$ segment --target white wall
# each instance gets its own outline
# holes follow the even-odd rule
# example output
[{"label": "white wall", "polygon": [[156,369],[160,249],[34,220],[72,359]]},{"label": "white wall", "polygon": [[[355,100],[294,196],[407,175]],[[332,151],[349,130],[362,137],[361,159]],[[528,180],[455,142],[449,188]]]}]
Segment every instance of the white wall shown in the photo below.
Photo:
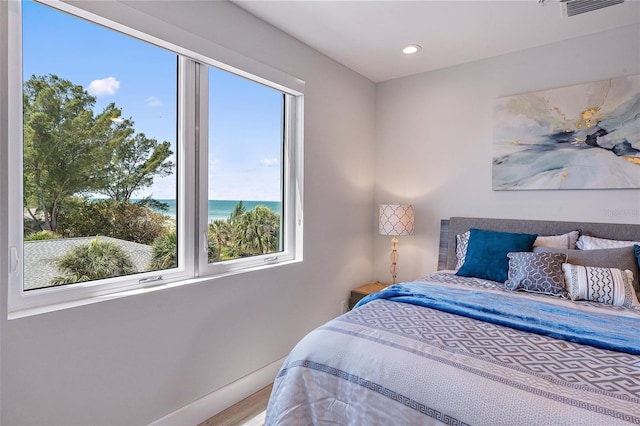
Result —
[{"label": "white wall", "polygon": [[[304,262],[260,271],[36,316],[8,321],[5,298],[6,282],[1,278],[0,307],[1,406],[0,425],[58,424],[71,425],[145,425],[197,400],[285,356],[295,343],[308,331],[340,313],[340,301],[348,298],[349,290],[372,278],[372,215],[374,176],[373,159],[375,89],[374,84],[227,2],[78,2],[76,6],[100,12],[112,19],[188,45],[196,41],[193,33],[306,81],[305,114],[305,165]],[[2,129],[0,137],[0,238],[6,235],[6,158],[7,134]],[[6,2],[0,2],[0,33],[1,77],[6,76]],[[5,256],[0,259],[0,277],[8,276]],[[3,99],[0,103],[0,124],[7,122]],[[6,77],[0,82],[0,93],[6,93]],[[194,33],[175,31],[175,25]]]},{"label": "white wall", "polygon": [[[437,265],[439,219],[457,216],[565,220],[640,224],[640,190],[492,191],[491,171],[492,163],[492,119],[494,98],[640,73],[640,26],[634,25],[615,30],[432,72],[378,84],[376,94],[376,204],[397,201],[416,204],[416,235],[400,237],[399,279],[409,280],[434,271]],[[389,237],[375,236],[374,268],[377,279],[388,280]]]}]

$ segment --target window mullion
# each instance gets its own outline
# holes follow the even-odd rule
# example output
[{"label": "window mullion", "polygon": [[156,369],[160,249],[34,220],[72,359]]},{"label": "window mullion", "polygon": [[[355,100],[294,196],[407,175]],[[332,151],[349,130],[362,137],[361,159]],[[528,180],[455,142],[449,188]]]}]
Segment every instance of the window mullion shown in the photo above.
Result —
[{"label": "window mullion", "polygon": [[198,167],[196,152],[198,148],[197,104],[197,87],[199,83],[197,79],[197,63],[187,57],[179,56],[179,120],[179,148],[179,176],[178,225],[180,238],[178,242],[179,252],[179,265],[183,265],[188,276],[196,276],[197,233],[192,232],[198,224],[192,213],[196,210],[197,200],[197,182],[196,175]]},{"label": "window mullion", "polygon": [[194,91],[195,95],[194,103],[195,150],[196,178],[195,183],[196,187],[194,193],[198,194],[196,206],[197,210],[195,227],[196,231],[195,235],[196,241],[194,258],[197,259],[196,275],[202,275],[208,263],[208,173],[209,143],[208,139],[209,127],[208,123],[209,107],[208,97],[209,89],[207,65],[199,63],[194,63],[195,69],[194,75],[195,85]]}]

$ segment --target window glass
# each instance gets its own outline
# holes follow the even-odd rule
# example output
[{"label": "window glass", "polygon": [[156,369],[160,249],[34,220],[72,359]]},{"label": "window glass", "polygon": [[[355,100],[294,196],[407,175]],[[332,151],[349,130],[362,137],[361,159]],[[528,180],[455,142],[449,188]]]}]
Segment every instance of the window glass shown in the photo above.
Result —
[{"label": "window glass", "polygon": [[179,197],[177,179],[177,112],[178,84],[177,55],[164,49],[37,3],[26,1],[22,3],[23,115],[24,291],[177,267],[177,201]]},{"label": "window glass", "polygon": [[283,218],[284,134],[285,94],[278,90],[213,67],[209,67],[208,168],[208,262],[212,263],[279,252],[283,250]]}]

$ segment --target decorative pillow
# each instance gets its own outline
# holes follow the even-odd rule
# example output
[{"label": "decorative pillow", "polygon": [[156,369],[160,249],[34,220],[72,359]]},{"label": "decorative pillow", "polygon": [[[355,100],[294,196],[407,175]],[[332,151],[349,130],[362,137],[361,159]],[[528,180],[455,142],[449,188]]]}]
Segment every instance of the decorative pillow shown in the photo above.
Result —
[{"label": "decorative pillow", "polygon": [[508,278],[505,284],[506,288],[512,290],[521,290],[538,293],[565,296],[565,281],[562,266],[566,261],[567,257],[566,254],[546,252],[541,253],[521,252],[512,252],[507,254],[509,261]]},{"label": "decorative pillow", "polygon": [[561,249],[573,249],[576,247],[576,243],[579,237],[580,231],[576,230],[565,234],[550,236],[538,236],[534,243],[534,247],[538,246],[551,247]]},{"label": "decorative pillow", "polygon": [[565,263],[562,267],[565,277],[566,286],[569,297],[573,300],[589,300],[617,306],[622,306],[640,309],[640,304],[630,283],[633,277],[631,271],[625,271],[615,268],[605,268],[576,265]]},{"label": "decorative pillow", "polygon": [[583,235],[579,237],[579,238],[576,244],[577,248],[582,250],[605,249],[613,248],[630,247],[634,245],[640,245],[640,242],[607,239]]},{"label": "decorative pillow", "polygon": [[640,267],[640,245],[636,244],[633,247],[634,253],[636,257],[639,269]]},{"label": "decorative pillow", "polygon": [[460,268],[464,262],[466,255],[467,250],[470,231],[468,231],[462,234],[456,235],[456,258],[457,260],[456,269],[460,269]]},{"label": "decorative pillow", "polygon": [[623,270],[629,270],[633,273],[634,277],[632,281],[633,286],[637,292],[640,287],[638,282],[639,268],[638,261],[635,255],[632,247],[627,247],[608,249],[586,250],[569,250],[555,249],[544,247],[534,247],[532,252],[553,252],[567,254],[567,263],[578,265],[587,266],[615,268]]},{"label": "decorative pillow", "polygon": [[471,228],[470,233],[467,251],[464,263],[455,275],[480,278],[504,283],[507,279],[509,264],[507,253],[514,252],[530,251],[537,235],[533,234],[525,234],[490,231]]},{"label": "decorative pillow", "polygon": [[[534,247],[542,246],[547,247],[551,247],[561,249],[574,249],[580,233],[580,231],[576,230],[565,234],[550,236],[538,236],[534,243]],[[463,265],[466,254],[470,232],[468,231],[464,233],[456,235],[456,261],[457,259],[456,269],[459,269]]]}]

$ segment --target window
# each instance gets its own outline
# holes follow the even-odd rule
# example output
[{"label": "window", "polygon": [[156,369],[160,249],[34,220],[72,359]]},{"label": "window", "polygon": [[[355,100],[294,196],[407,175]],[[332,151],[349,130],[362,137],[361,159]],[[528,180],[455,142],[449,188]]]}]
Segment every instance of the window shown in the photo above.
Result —
[{"label": "window", "polygon": [[179,267],[177,260],[177,246],[170,244],[181,237],[177,232],[175,218],[179,170],[176,162],[177,124],[177,55],[164,49],[33,2],[23,2],[23,142],[24,270],[23,287],[25,291]]},{"label": "window", "polygon": [[11,258],[9,304],[15,316],[52,309],[65,304],[89,303],[97,297],[115,297],[125,291],[172,283],[188,282],[198,277],[219,275],[301,259],[301,93],[281,83],[291,82],[299,89],[303,84],[257,63],[251,66],[281,80],[275,83],[212,58],[132,30],[64,4],[52,8],[32,1],[21,1],[21,26],[11,22],[10,37],[14,58],[21,58],[22,68],[10,69],[11,84],[21,84],[20,96],[9,96],[13,111],[23,111],[10,131],[10,138],[23,143],[9,146],[13,166],[10,172],[11,231],[9,249]]},{"label": "window", "polygon": [[208,143],[206,147],[208,154],[206,183],[207,181],[208,257],[206,263],[217,269],[229,269],[234,262],[219,267],[220,262],[243,258],[267,256],[257,262],[275,260],[284,248],[280,235],[283,202],[283,155],[285,96],[278,90],[213,67],[208,67]]}]

